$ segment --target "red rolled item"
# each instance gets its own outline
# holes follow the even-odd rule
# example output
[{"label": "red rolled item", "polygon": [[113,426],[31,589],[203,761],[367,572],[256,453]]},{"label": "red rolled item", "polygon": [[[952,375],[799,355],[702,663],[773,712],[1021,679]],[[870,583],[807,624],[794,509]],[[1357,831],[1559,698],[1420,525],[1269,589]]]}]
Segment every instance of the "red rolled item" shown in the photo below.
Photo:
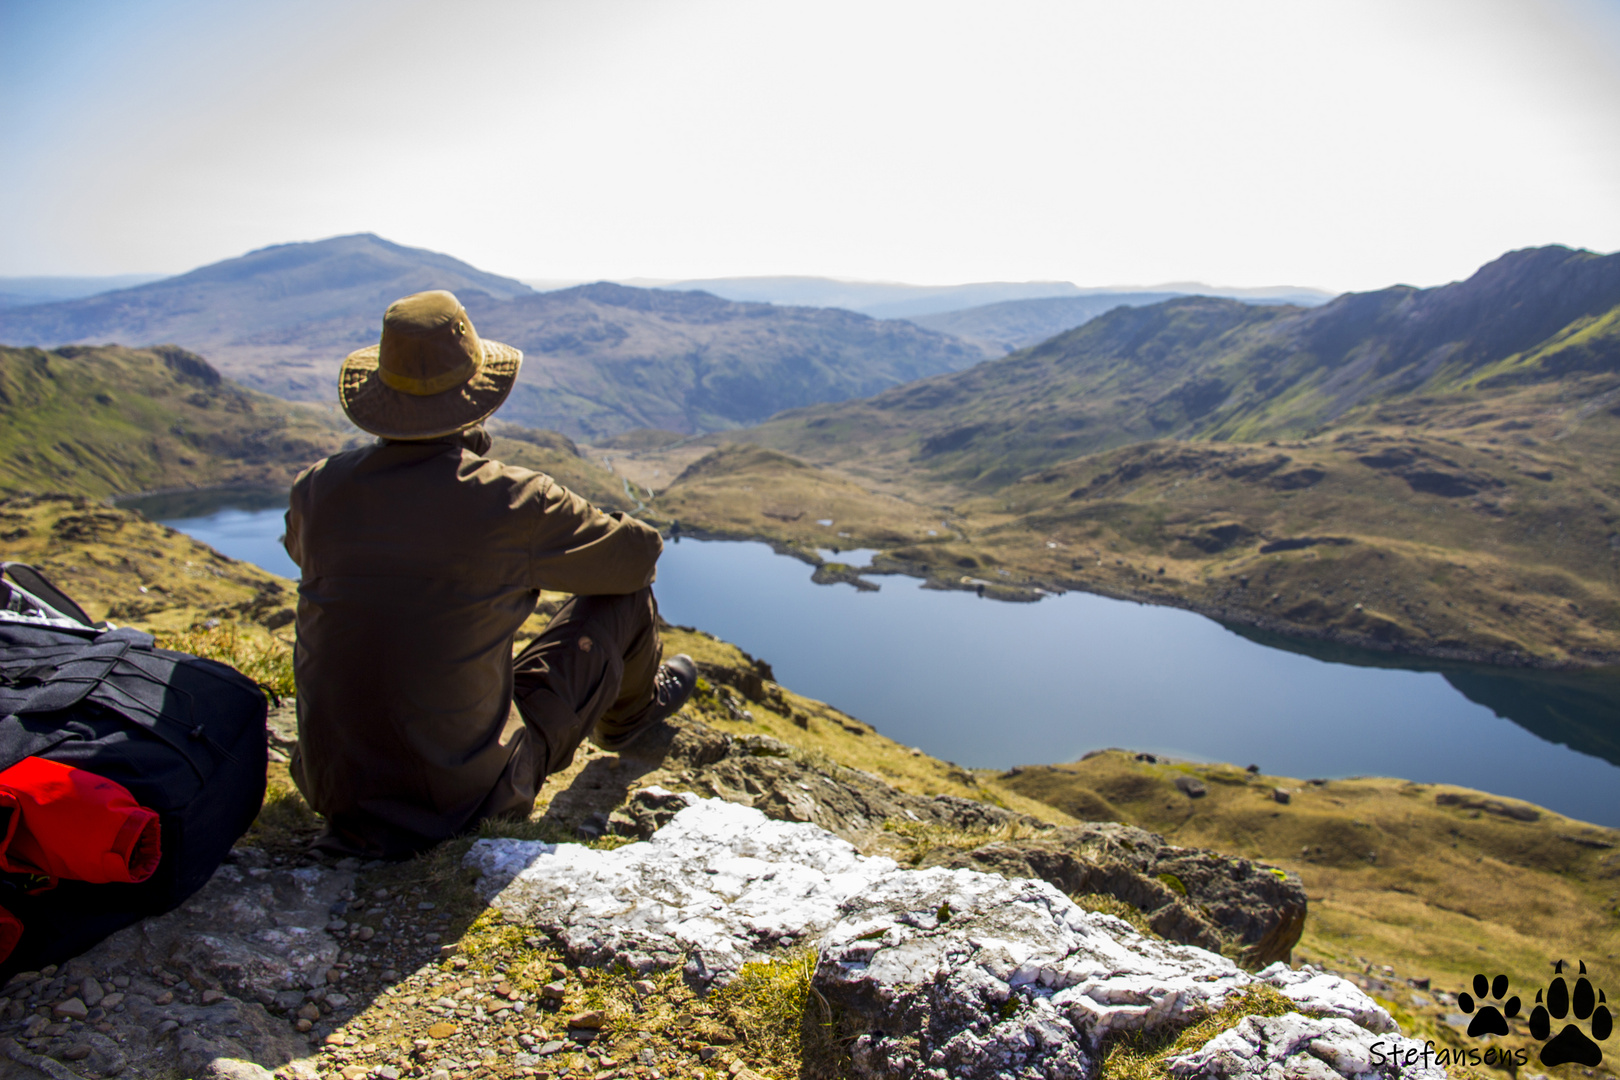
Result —
[{"label": "red rolled item", "polygon": [[7,909],[0,907],[0,962],[6,960],[22,936],[24,928],[20,920]]},{"label": "red rolled item", "polygon": [[0,773],[0,808],[11,808],[0,841],[0,870],[94,883],[138,883],[152,876],[161,858],[159,814],[139,804],[128,790],[116,782],[87,771],[36,757],[28,757]]}]

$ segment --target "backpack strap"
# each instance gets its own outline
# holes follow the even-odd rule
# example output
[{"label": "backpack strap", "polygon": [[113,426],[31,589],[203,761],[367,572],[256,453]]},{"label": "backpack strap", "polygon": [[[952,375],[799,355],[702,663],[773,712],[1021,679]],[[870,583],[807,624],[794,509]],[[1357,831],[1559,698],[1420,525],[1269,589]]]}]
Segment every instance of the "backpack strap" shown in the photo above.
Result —
[{"label": "backpack strap", "polygon": [[56,648],[35,648],[0,670],[0,730],[0,772],[29,756],[39,756],[73,736],[48,715],[74,707],[98,689],[133,646],[139,648],[151,639],[138,631],[106,633],[93,642],[82,642],[59,633]]},{"label": "backpack strap", "polygon": [[7,574],[28,593],[54,610],[56,614],[77,622],[87,627],[92,626],[92,621],[79,605],[30,565],[18,562],[0,562],[0,573]]}]

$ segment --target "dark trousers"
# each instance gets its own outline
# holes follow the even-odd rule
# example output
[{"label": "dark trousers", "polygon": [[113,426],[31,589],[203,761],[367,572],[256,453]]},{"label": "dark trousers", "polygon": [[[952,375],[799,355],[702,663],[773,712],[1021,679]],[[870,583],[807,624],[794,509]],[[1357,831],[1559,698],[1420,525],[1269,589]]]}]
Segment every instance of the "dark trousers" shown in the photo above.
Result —
[{"label": "dark trousers", "polygon": [[543,633],[522,650],[514,662],[514,700],[525,726],[508,766],[476,818],[528,816],[544,778],[567,767],[581,741],[599,724],[606,734],[621,733],[650,702],[662,647],[657,628],[657,606],[650,587],[621,596],[576,596],[564,604]]}]

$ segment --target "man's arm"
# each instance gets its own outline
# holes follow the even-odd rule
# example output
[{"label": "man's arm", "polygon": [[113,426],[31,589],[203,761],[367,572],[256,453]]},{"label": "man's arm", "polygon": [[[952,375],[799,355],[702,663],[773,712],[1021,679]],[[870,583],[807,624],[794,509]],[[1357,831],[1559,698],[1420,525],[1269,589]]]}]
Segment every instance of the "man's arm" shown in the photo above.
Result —
[{"label": "man's arm", "polygon": [[531,555],[531,586],[581,595],[623,595],[652,584],[663,541],[656,529],[621,512],[605,513],[545,475],[536,474],[524,498],[538,518]]},{"label": "man's arm", "polygon": [[304,562],[302,547],[302,528],[303,506],[307,492],[307,485],[321,463],[317,462],[299,474],[289,491],[289,507],[284,517],[284,532],[282,543],[293,563],[302,569]]}]

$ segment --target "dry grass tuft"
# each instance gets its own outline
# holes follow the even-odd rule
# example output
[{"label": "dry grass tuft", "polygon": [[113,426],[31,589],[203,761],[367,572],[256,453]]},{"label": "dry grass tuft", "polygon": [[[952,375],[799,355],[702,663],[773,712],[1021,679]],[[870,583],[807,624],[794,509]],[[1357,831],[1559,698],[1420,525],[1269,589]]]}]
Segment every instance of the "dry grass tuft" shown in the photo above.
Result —
[{"label": "dry grass tuft", "polygon": [[1108,894],[1096,893],[1071,895],[1071,899],[1083,910],[1114,916],[1126,922],[1139,933],[1146,937],[1161,938],[1159,934],[1152,929],[1143,913],[1136,906]]},{"label": "dry grass tuft", "polygon": [[889,818],[883,825],[883,831],[901,842],[903,850],[893,857],[898,861],[918,865],[937,849],[958,850],[972,850],[995,842],[1013,842],[1040,836],[1048,827],[1015,820],[993,827],[978,829],[960,829],[938,824]]},{"label": "dry grass tuft", "polygon": [[303,853],[323,828],[323,821],[309,806],[284,773],[278,776],[273,764],[264,802],[246,837],[249,843],[274,855],[295,856]]},{"label": "dry grass tuft", "polygon": [[831,1077],[848,1075],[848,1061],[838,1037],[838,1016],[811,984],[818,957],[813,947],[792,951],[778,960],[745,964],[731,983],[710,995],[709,1001],[720,1021],[734,1030],[750,1058],[783,1077]]},{"label": "dry grass tuft", "polygon": [[236,622],[225,620],[212,627],[198,627],[177,631],[162,632],[157,635],[158,646],[227,664],[257,682],[269,687],[276,695],[289,696],[294,694],[292,646],[272,633],[245,629]]}]

